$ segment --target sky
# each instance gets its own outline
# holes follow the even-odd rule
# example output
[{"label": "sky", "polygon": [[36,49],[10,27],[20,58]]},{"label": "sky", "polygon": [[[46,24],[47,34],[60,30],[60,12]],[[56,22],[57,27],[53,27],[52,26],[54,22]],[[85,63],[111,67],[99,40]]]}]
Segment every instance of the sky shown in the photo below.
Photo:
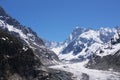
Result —
[{"label": "sky", "polygon": [[120,0],[0,0],[0,6],[2,6],[9,15],[16,19],[22,24],[28,27],[31,27],[40,37],[50,41],[56,41],[61,42],[65,40],[73,30],[76,26],[90,28],[97,29],[101,27],[112,27],[119,26],[120,24]]}]

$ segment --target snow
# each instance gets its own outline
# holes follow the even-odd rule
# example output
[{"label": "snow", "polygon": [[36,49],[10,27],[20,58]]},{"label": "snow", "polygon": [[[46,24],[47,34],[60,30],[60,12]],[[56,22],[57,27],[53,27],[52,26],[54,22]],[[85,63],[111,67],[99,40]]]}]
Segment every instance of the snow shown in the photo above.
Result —
[{"label": "snow", "polygon": [[63,46],[61,46],[59,47],[50,49],[53,51],[54,51],[58,56],[60,52],[63,48]]},{"label": "snow", "polygon": [[19,34],[21,38],[26,39],[27,39],[27,36],[22,32],[23,31],[16,28],[11,25],[7,24],[5,27],[10,31],[11,31],[15,32]]},{"label": "snow", "polygon": [[28,36],[23,33],[22,30],[18,29],[11,25],[5,23],[4,21],[0,20],[0,26],[2,26],[2,28],[7,28],[11,33],[12,31],[17,33],[21,36],[19,37],[26,41],[27,38],[28,40]]},{"label": "snow", "polygon": [[43,45],[38,45],[37,43],[33,42],[34,45],[40,48],[44,48],[42,49],[47,48]]},{"label": "snow", "polygon": [[101,26],[100,31],[102,31],[104,35],[105,32],[111,32],[109,33],[116,32],[116,29],[114,28],[102,27]]},{"label": "snow", "polygon": [[31,41],[35,41],[35,36],[33,34],[29,33],[27,33],[27,38],[28,36]]},{"label": "snow", "polygon": [[89,48],[90,52],[96,53],[98,49],[99,50],[103,45],[98,43],[93,43]]},{"label": "snow", "polygon": [[[89,48],[87,45],[87,43],[83,45],[85,45],[85,49],[84,47],[81,52],[76,55],[72,55],[74,54],[73,51],[69,52],[65,54],[61,54],[62,49],[64,49],[64,47],[63,46],[51,49],[51,50],[55,52],[62,61],[62,59],[67,60],[78,59],[80,55],[81,56],[85,56],[83,57],[85,58],[91,55],[92,54],[97,52],[98,50],[99,52],[100,47],[104,46],[103,45],[99,43],[93,43]],[[75,43],[74,46],[79,44],[77,43]],[[87,52],[84,50],[88,49],[88,51]]]},{"label": "snow", "polygon": [[[15,28],[16,27],[5,23],[4,21],[0,20],[0,26],[3,28],[7,28],[11,33],[12,31],[15,32],[19,34],[21,39],[23,39],[29,46],[31,48],[34,50],[37,48],[32,47],[29,42],[28,40],[34,41],[35,39],[34,35],[29,33],[26,35],[22,32],[22,30]],[[22,48],[25,50],[27,49]],[[31,37],[33,38],[28,38]],[[7,38],[6,37],[6,39],[7,39]],[[5,40],[5,39],[4,38],[4,40]],[[36,43],[36,45],[37,45],[37,44]]]},{"label": "snow", "polygon": [[5,41],[5,40],[9,40],[8,37],[2,37],[1,39]]},{"label": "snow", "polygon": [[51,44],[52,48],[50,50],[54,52],[59,56],[59,55],[61,52],[68,44],[67,42],[62,45],[61,46],[62,42],[61,41],[60,45],[54,47],[54,43],[52,46]]},{"label": "snow", "polygon": [[[66,60],[70,60],[75,59],[75,56],[73,55],[73,51],[69,52],[71,53],[63,54],[59,54],[58,56],[60,60],[65,59]],[[77,57],[76,56],[76,58],[77,58]]]},{"label": "snow", "polygon": [[101,48],[104,52],[102,54],[98,53],[97,55],[102,56],[100,57],[106,56],[112,54],[110,55],[114,55],[120,48],[120,44],[111,45],[110,48],[108,44],[105,45],[107,46],[105,46],[102,48]]},{"label": "snow", "polygon": [[2,27],[6,25],[4,23],[1,19],[0,22],[0,26],[2,26]]},{"label": "snow", "polygon": [[5,40],[7,39],[3,37],[2,36],[2,40],[6,41]]},{"label": "snow", "polygon": [[79,37],[79,38],[83,37],[82,38],[90,39],[88,40],[92,39],[96,41],[97,42],[102,43],[102,41],[100,40],[98,31],[90,30],[89,31],[82,33]]},{"label": "snow", "polygon": [[28,48],[24,46],[23,45],[23,50],[26,51],[28,50]]},{"label": "snow", "polygon": [[73,38],[71,33],[69,37],[70,37],[70,40],[74,39]]},{"label": "snow", "polygon": [[[117,47],[112,47],[117,49],[115,50],[114,48],[113,50],[107,49],[105,47],[107,43],[107,42],[111,41],[109,39],[115,35],[115,38],[118,38],[117,32],[115,28],[101,28],[97,30],[89,29],[87,31],[87,29],[80,33],[79,30],[78,31],[77,33],[77,30],[76,30],[71,33],[68,40],[70,41],[66,41],[60,46],[53,47],[50,49],[53,51],[58,55],[60,59],[68,60],[72,59],[76,59],[80,56],[83,56],[85,58],[95,53],[96,53],[101,56],[104,56],[110,54],[113,52],[115,53],[118,49],[117,50],[118,45]],[[75,50],[72,50],[69,52],[65,54],[60,53],[70,44],[72,43],[72,45],[70,46],[74,47],[78,46],[82,44],[86,47],[82,48],[82,52],[81,50],[77,55],[72,55],[74,54],[73,51]],[[103,53],[99,54],[100,50],[101,50],[105,51],[104,55]],[[74,33],[76,34],[79,33],[81,34],[75,35],[71,34]],[[76,29],[79,29],[80,28],[76,28]],[[83,39],[85,40],[80,40]],[[52,46],[52,44],[50,45]],[[110,50],[110,53],[109,52]]]},{"label": "snow", "polygon": [[73,76],[74,80],[81,80],[83,76],[82,75],[83,73],[88,75],[89,76],[89,80],[120,80],[120,73],[110,71],[106,71],[91,69],[85,68],[84,66],[88,61],[87,59],[86,61],[77,63],[62,64],[58,65],[48,67],[50,68],[57,69],[57,70],[61,70],[73,73]]},{"label": "snow", "polygon": [[7,55],[5,56],[8,58],[11,56]]}]

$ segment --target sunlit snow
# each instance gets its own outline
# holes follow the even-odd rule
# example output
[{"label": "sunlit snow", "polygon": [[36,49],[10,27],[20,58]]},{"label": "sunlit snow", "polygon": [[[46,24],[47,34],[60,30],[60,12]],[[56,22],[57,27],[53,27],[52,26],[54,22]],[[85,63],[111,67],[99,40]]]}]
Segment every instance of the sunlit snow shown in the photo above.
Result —
[{"label": "sunlit snow", "polygon": [[84,73],[84,74],[88,75],[89,80],[120,80],[120,73],[110,71],[106,71],[91,69],[85,68],[84,65],[89,61],[85,61],[83,62],[75,63],[63,64],[52,66],[49,67],[51,68],[61,70],[62,70],[73,73],[73,76],[74,80],[84,80],[81,78],[83,78],[82,74]]}]

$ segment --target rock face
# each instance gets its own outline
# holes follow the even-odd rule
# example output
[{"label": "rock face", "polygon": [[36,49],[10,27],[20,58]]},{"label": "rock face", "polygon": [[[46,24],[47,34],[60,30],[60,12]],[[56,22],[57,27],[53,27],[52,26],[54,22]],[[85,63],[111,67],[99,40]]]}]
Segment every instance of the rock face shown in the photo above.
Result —
[{"label": "rock face", "polygon": [[43,40],[37,36],[37,34],[31,30],[31,29],[21,25],[20,23],[11,17],[0,7],[0,80],[72,80],[72,74],[70,73],[58,70],[49,69],[46,65],[51,65],[59,63],[59,60],[57,55],[52,51],[51,51],[45,47]]},{"label": "rock face", "polygon": [[51,50],[55,51],[57,53],[61,60],[65,60],[74,62],[78,62],[86,60],[90,60],[86,66],[88,68],[104,70],[107,70],[120,71],[119,66],[120,68],[120,28],[118,27],[116,28],[111,28],[113,29],[107,28],[101,28],[97,30],[81,28],[77,28],[70,34],[69,38],[64,41],[62,45],[58,45],[58,47],[54,46]]},{"label": "rock face", "polygon": [[51,51],[45,47],[45,45],[42,39],[38,37],[36,33],[29,28],[22,25],[16,20],[11,17],[5,12],[3,8],[0,7],[0,29],[4,30],[5,32],[9,33],[22,41],[22,43],[28,45],[31,49],[32,47],[32,49],[34,53],[40,60],[44,65],[48,65],[55,64],[58,62],[59,62],[59,60],[56,54],[52,51]]},{"label": "rock face", "polygon": [[69,76],[72,76],[72,74],[62,71],[49,69],[43,66],[43,65],[40,61],[34,54],[31,48],[30,48],[26,45],[25,45],[14,37],[7,33],[0,30],[0,80],[71,80],[73,79]]},{"label": "rock face", "polygon": [[104,70],[108,70],[119,71],[120,73],[120,68],[119,70],[120,64],[120,47],[119,49],[120,43],[120,37],[119,33],[120,33],[119,29],[117,29],[117,33],[114,37],[114,38],[111,39],[110,46],[109,45],[106,49],[105,47],[100,50],[101,51],[97,51],[99,52],[91,56],[89,63],[86,65],[86,67],[96,69]]},{"label": "rock face", "polygon": [[108,55],[101,58],[101,57],[96,55],[91,59],[90,60],[88,64],[85,66],[88,68],[96,69],[103,70],[112,70],[118,72],[119,71],[120,73],[120,55],[117,54],[120,54],[120,52],[119,50],[116,54],[112,55]]},{"label": "rock face", "polygon": [[59,44],[57,48],[56,46],[50,49],[52,50],[58,54],[59,54],[59,58],[63,60],[64,58],[64,60],[77,61],[77,60],[80,61],[86,59],[88,59],[90,56],[91,55],[95,54],[100,48],[101,47],[108,43],[111,39],[116,33],[116,29],[115,28],[109,29],[111,28],[101,28],[96,30],[87,28],[82,28],[76,27],[78,28],[75,28],[68,38],[60,45]]},{"label": "rock face", "polygon": [[24,45],[18,40],[14,37],[13,37],[6,33],[0,30],[0,80],[15,80],[13,76],[20,76],[16,78],[22,80],[22,78],[29,79],[31,76],[31,80],[36,74],[32,73],[35,71],[35,68],[33,67],[43,65],[38,61],[40,60],[35,59],[35,56],[32,50],[32,48],[31,50],[28,46]]}]

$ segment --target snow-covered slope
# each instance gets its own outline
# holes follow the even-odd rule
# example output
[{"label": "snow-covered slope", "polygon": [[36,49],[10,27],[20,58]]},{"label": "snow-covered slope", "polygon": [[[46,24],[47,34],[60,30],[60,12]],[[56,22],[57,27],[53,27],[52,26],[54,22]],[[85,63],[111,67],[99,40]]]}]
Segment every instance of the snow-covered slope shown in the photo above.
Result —
[{"label": "snow-covered slope", "polygon": [[81,28],[77,27],[78,28],[75,28],[68,38],[64,41],[62,45],[60,45],[57,47],[52,47],[51,50],[53,50],[59,57],[59,58],[63,60],[63,59],[66,60],[74,60],[78,59],[81,60],[91,57],[89,56],[95,53],[102,47],[110,41],[112,37],[116,34],[116,29],[114,28],[101,28],[96,30],[92,29]]},{"label": "snow-covered slope", "polygon": [[45,47],[45,45],[42,39],[38,37],[36,33],[29,28],[22,25],[16,20],[11,17],[5,12],[3,8],[0,7],[0,29],[1,29],[10,34],[16,37],[20,40],[26,45],[27,45],[31,48],[33,49],[34,53],[36,56],[37,57],[39,58],[42,63],[46,65],[51,64],[57,63],[58,60],[59,62],[59,60],[56,54],[52,51],[51,51]]},{"label": "snow-covered slope", "polygon": [[22,25],[17,21],[11,17],[0,7],[0,80],[72,80],[71,77],[72,74],[64,71],[52,69],[48,69],[47,66],[50,65],[59,63],[59,60],[57,55],[52,51],[51,51],[45,47],[45,45],[42,39],[38,37],[36,33],[29,28]]},{"label": "snow-covered slope", "polygon": [[[95,52],[93,53],[89,53],[85,55],[83,54],[84,58],[86,55],[90,57],[85,60],[81,62],[76,62],[78,63],[74,62],[75,63],[70,62],[58,65],[52,66],[49,67],[51,68],[61,70],[67,71],[72,73],[74,74],[73,77],[74,80],[120,80],[120,30],[118,27],[115,31],[114,29],[114,36],[112,36],[112,38],[106,42],[104,42],[100,39],[96,39],[96,41],[92,44],[91,45],[89,48],[89,52]],[[77,58],[77,56],[73,56],[73,52],[72,52],[68,54],[61,54],[62,56],[62,58],[67,59],[65,58],[73,59]],[[90,36],[93,34],[86,34]],[[85,35],[87,38],[88,39],[89,37]],[[96,36],[94,36],[95,39],[96,37]],[[96,35],[98,33],[94,34]],[[98,41],[101,40],[100,42]],[[111,32],[110,30],[109,32]],[[91,37],[93,38],[93,36]]]},{"label": "snow-covered slope", "polygon": [[75,63],[63,64],[54,66],[50,66],[50,68],[61,70],[67,71],[70,72],[74,74],[73,76],[73,80],[120,80],[120,73],[116,72],[113,72],[109,70],[110,71],[106,71],[91,69],[85,68],[84,65],[89,61],[84,61],[80,63]]},{"label": "snow-covered slope", "polygon": [[50,41],[44,39],[43,41],[44,41],[46,47],[50,49],[56,48],[62,45],[64,43],[60,42]]},{"label": "snow-covered slope", "polygon": [[[49,67],[51,68],[61,70],[67,71],[72,73],[74,74],[73,77],[74,80],[120,80],[120,28],[116,28],[118,29],[114,30],[114,36],[112,36],[112,38],[106,42],[104,42],[100,39],[96,39],[96,41],[88,48],[90,53],[89,53],[85,55],[83,54],[84,58],[86,55],[89,56],[86,60],[81,62],[73,63],[70,62],[54,66]],[[63,59],[74,59],[78,57],[74,55],[73,56],[73,52],[72,52],[68,54],[60,54]],[[86,34],[90,36],[93,34]],[[87,38],[88,39],[89,37],[85,35]],[[104,34],[106,33],[101,32]],[[95,39],[96,37],[96,36],[94,36]],[[111,32],[111,31],[112,30],[108,31]],[[94,34],[96,35],[98,33]],[[98,41],[101,40],[100,42]],[[108,33],[107,35],[109,35]],[[93,38],[93,36],[91,37]],[[84,51],[83,53],[85,53]]]},{"label": "snow-covered slope", "polygon": [[86,67],[90,68],[103,70],[107,70],[112,69],[110,70],[120,72],[120,30],[119,32],[120,29],[118,28],[117,27],[117,32],[108,44],[103,45],[105,46],[99,47],[101,48],[97,51],[96,52],[93,56],[92,54],[89,62]]}]

